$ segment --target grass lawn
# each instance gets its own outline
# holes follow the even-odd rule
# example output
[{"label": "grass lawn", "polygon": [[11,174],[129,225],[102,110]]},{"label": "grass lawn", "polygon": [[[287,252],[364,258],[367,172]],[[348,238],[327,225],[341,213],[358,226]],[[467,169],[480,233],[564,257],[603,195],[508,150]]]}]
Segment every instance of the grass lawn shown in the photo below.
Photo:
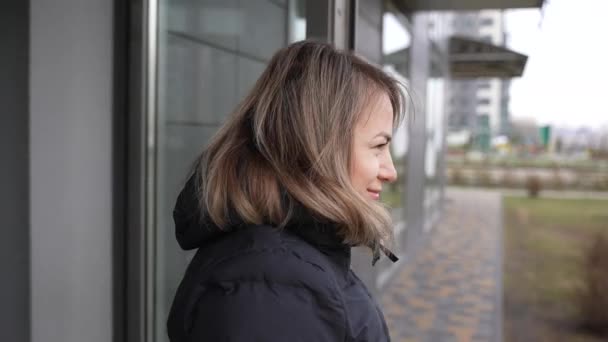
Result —
[{"label": "grass lawn", "polygon": [[575,199],[536,199],[505,197],[504,202],[505,217],[504,234],[504,331],[505,341],[603,341],[607,340],[587,335],[579,329],[580,319],[576,303],[576,294],[581,285],[581,268],[584,252],[592,241],[596,232],[608,232],[608,200]]}]

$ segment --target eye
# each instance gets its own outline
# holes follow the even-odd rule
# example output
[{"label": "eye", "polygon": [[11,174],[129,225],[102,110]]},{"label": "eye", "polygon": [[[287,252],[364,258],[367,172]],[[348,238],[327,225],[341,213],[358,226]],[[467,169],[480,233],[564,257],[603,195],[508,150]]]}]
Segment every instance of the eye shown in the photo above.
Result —
[{"label": "eye", "polygon": [[388,142],[384,142],[384,143],[379,144],[374,147],[380,149],[381,149],[388,145]]}]

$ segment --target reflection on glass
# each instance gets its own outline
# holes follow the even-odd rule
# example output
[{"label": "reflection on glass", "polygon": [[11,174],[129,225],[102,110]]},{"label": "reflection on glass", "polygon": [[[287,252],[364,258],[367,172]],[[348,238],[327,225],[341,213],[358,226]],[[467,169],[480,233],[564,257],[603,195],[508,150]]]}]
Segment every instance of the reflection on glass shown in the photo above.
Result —
[{"label": "reflection on glass", "polygon": [[383,42],[382,46],[383,54],[386,55],[408,48],[411,43],[411,35],[404,25],[399,20],[396,15],[390,12],[386,12],[383,16]]},{"label": "reflection on glass", "polygon": [[404,23],[403,17],[397,14],[390,12],[386,12],[383,16],[383,36],[382,40],[383,60],[383,66],[389,66],[395,71],[405,77],[409,74],[409,68],[410,52],[409,48],[411,44],[411,35]]},{"label": "reflection on glass", "polygon": [[[445,91],[445,79],[436,76],[439,72],[433,73],[432,71],[431,76],[427,81],[426,98],[426,138],[425,163],[425,210],[427,218],[427,222],[426,229],[430,228],[434,217],[438,211],[440,196],[440,165],[440,161],[442,157],[442,145]],[[432,66],[433,69],[439,70],[438,66]]]},{"label": "reflection on glass", "polygon": [[[397,182],[388,184],[383,192],[382,201],[392,208],[392,215],[395,226],[395,244],[394,248],[397,253],[401,253],[405,247],[405,241],[406,235],[405,230],[406,210],[405,195],[407,180],[407,165],[409,138],[408,132],[409,128],[407,118],[412,108],[406,108],[406,113],[403,113],[404,119],[399,127],[395,130],[391,144],[391,152],[394,164],[398,174]],[[382,39],[383,69],[407,87],[409,71],[409,58],[411,39],[410,31],[406,24],[407,20],[392,7],[388,6],[382,17],[383,33]]]},{"label": "reflection on glass", "polygon": [[155,235],[155,286],[153,307],[155,322],[155,332],[154,341],[166,341],[165,322],[176,289],[191,255],[179,249],[174,236],[172,214],[174,202],[185,181],[194,160],[227,117],[245,95],[264,69],[267,62],[276,51],[287,44],[289,31],[299,38],[305,31],[305,20],[301,10],[291,7],[295,2],[258,0],[161,0],[159,5],[158,96],[158,108],[156,127],[158,147],[155,184],[156,190],[155,222],[147,229]]},{"label": "reflection on glass", "polygon": [[289,41],[290,43],[306,39],[306,6],[305,0],[289,0]]}]

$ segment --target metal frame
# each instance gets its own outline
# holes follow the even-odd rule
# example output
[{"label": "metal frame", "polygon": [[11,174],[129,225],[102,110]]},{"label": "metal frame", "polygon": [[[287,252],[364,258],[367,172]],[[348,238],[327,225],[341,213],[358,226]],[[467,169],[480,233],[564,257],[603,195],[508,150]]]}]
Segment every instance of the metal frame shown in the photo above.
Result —
[{"label": "metal frame", "polygon": [[156,236],[155,232],[156,224],[155,216],[156,210],[156,164],[158,150],[157,145],[157,126],[158,50],[159,21],[158,16],[158,0],[148,0],[144,8],[145,28],[143,49],[145,54],[142,65],[145,71],[143,78],[145,92],[142,97],[145,133],[144,148],[145,161],[144,176],[145,183],[144,188],[144,201],[145,205],[144,216],[144,259],[143,263],[144,275],[144,331],[145,341],[151,341],[154,336],[155,304],[155,278]]},{"label": "metal frame", "polygon": [[330,35],[332,44],[337,48],[343,50],[348,49],[350,40],[349,35],[349,30],[351,22],[350,17],[352,17],[349,6],[350,1],[346,0],[334,0],[330,1],[329,10],[331,14],[330,16]]},{"label": "metal frame", "polygon": [[[306,0],[306,17],[307,21],[306,34],[307,39],[324,41],[332,44],[339,49],[347,50],[348,49],[354,49],[354,31],[357,5],[355,0]],[[327,15],[315,15],[326,11]]]},{"label": "metal frame", "polygon": [[499,9],[522,8],[539,8],[543,6],[545,0],[457,0],[453,1],[435,0],[400,0],[401,3],[410,10],[415,11],[438,11],[461,10],[466,10],[471,11],[487,9]]},{"label": "metal frame", "polygon": [[114,0],[114,78],[113,109],[113,247],[113,342],[142,342],[152,340],[154,331],[154,249],[155,245],[154,222],[155,205],[154,188],[156,164],[156,117],[158,18],[158,0],[131,0],[127,2]]}]

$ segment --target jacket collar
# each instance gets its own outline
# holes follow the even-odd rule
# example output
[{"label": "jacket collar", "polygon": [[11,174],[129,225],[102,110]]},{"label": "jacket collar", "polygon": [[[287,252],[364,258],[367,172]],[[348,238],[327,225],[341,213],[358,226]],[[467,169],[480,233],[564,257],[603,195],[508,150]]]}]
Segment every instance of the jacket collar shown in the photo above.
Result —
[{"label": "jacket collar", "polygon": [[[346,244],[338,233],[338,229],[334,223],[324,221],[315,217],[300,205],[295,205],[294,214],[290,224],[288,224],[286,228],[303,239],[321,249],[327,250],[331,250],[348,258],[350,266],[350,250],[353,245]],[[394,263],[399,259],[388,249],[379,243],[375,243],[367,246],[371,249],[373,254],[372,262],[373,267],[380,258],[382,253]]]},{"label": "jacket collar", "polygon": [[[178,197],[173,213],[177,241],[184,250],[199,248],[207,242],[234,230],[240,229],[246,226],[236,215],[231,215],[227,230],[217,227],[206,213],[201,213],[198,197],[198,177],[192,174]],[[328,222],[318,219],[302,206],[296,203],[292,207],[292,215],[290,220],[284,228],[323,251],[336,256],[343,263],[350,267],[350,257],[351,245],[345,243],[343,238],[339,236],[337,228],[334,223]],[[398,259],[394,254],[380,244],[376,243],[368,246],[373,252],[372,266],[378,261],[382,252],[395,263]]]}]

